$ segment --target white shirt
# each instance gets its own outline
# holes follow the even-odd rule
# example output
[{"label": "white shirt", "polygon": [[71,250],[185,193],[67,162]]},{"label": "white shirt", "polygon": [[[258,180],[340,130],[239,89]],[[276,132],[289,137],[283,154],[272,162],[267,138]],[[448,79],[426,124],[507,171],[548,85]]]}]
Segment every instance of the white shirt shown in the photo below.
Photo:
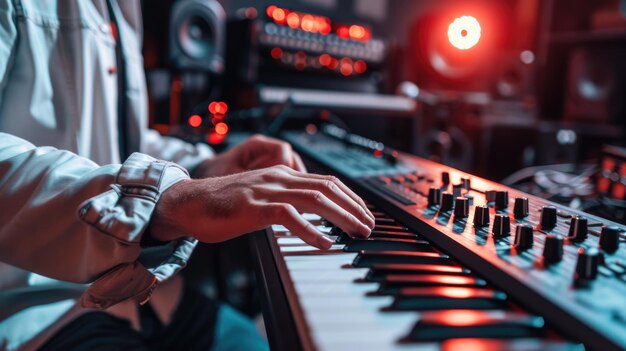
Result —
[{"label": "white shirt", "polygon": [[[143,267],[137,258],[144,251],[138,243],[160,193],[176,182],[189,176],[185,172],[213,154],[208,146],[194,146],[147,129],[147,97],[141,50],[142,27],[139,0],[113,0],[112,6],[122,44],[126,71],[127,142],[131,148],[162,160],[172,161],[182,166],[159,161],[143,154],[135,154],[121,165],[118,138],[118,79],[116,71],[116,43],[112,34],[106,0],[0,0],[0,262],[0,293],[0,346],[6,341],[8,350],[35,348],[66,322],[86,307],[102,308],[128,297],[147,298],[155,283],[170,276],[184,264],[169,256],[157,267]],[[169,252],[188,257],[195,244],[194,240],[184,240],[169,246]],[[86,286],[57,280],[87,283],[97,279],[84,293]],[[29,272],[36,271],[53,279]]]}]

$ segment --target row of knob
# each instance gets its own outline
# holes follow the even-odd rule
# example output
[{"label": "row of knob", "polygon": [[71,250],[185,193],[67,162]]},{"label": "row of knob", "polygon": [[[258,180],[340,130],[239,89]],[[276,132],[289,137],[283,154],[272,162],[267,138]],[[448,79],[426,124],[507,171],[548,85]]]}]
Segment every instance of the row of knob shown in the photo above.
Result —
[{"label": "row of knob", "polygon": [[[453,210],[456,218],[467,218],[469,214],[470,199],[463,197],[456,197],[451,193],[447,192],[441,193],[441,189],[436,187],[430,187],[428,195],[428,206],[440,205],[440,211],[445,212]],[[602,250],[608,253],[614,253],[619,248],[619,228],[612,226],[602,228],[600,239],[600,246]],[[580,216],[576,216],[571,218],[568,237],[573,241],[579,243],[585,241],[588,236],[588,220]],[[542,230],[551,230],[557,226],[557,209],[553,206],[544,206],[541,212],[540,225]],[[476,206],[474,214],[473,223],[475,227],[484,227],[489,225],[490,220],[489,207],[485,205],[483,206]],[[529,215],[529,202],[527,198],[523,197],[515,198],[513,213],[516,219],[523,219]],[[498,212],[508,209],[508,192],[504,191],[496,191],[494,196],[495,200],[495,208]],[[494,221],[498,222],[507,221],[503,228],[508,227],[510,222],[508,216],[504,214],[496,214]],[[494,229],[494,233],[500,229]]]},{"label": "row of knob", "polygon": [[[453,193],[446,192],[442,193],[440,188],[433,187],[428,190],[428,206],[438,205],[441,212],[453,211],[455,218],[467,218],[469,214],[470,199],[463,197],[454,197]],[[603,260],[602,253],[594,248],[585,248],[581,247],[578,251],[578,259],[576,269],[575,284],[585,286],[597,277],[598,267]],[[544,265],[551,265],[561,261],[563,257],[564,238],[560,235],[548,233],[545,238],[543,253]],[[607,253],[615,253],[619,247],[619,228],[612,226],[603,226],[601,230],[599,245],[602,250]],[[534,227],[529,224],[517,224],[515,232],[514,245],[519,252],[532,248],[534,239]],[[576,216],[571,218],[568,239],[574,242],[580,243],[586,240],[588,235],[588,221],[585,217]],[[494,217],[492,232],[495,238],[501,238],[510,236],[510,220],[508,214],[498,213]],[[541,213],[540,224],[542,230],[551,230],[557,226],[557,209],[553,206],[543,206]],[[493,200],[496,211],[504,211],[508,209],[508,192],[504,191],[487,192],[487,201]],[[490,220],[489,206],[476,206],[473,221],[474,227],[484,227],[489,226]],[[529,216],[529,203],[527,198],[522,197],[515,199],[513,211],[515,218],[521,219]]]}]

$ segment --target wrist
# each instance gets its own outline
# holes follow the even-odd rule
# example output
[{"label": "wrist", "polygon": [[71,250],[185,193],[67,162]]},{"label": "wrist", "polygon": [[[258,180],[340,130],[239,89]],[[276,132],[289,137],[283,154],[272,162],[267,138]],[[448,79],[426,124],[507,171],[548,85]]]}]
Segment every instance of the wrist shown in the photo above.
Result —
[{"label": "wrist", "polygon": [[180,219],[181,212],[179,209],[184,202],[183,197],[183,190],[187,183],[192,181],[189,178],[178,182],[170,187],[162,193],[155,207],[147,232],[154,240],[164,242],[176,240],[187,235],[182,230]]}]

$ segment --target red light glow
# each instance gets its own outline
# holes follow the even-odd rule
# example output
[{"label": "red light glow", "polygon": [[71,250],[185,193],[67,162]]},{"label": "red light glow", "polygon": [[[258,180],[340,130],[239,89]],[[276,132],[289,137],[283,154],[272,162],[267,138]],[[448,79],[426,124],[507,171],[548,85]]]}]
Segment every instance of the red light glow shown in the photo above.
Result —
[{"label": "red light glow", "polygon": [[301,29],[308,32],[314,32],[316,28],[315,23],[316,25],[315,18],[311,15],[307,14],[302,17],[301,25]]},{"label": "red light glow", "polygon": [[341,26],[336,29],[336,31],[337,35],[341,38],[343,39],[347,39],[350,37],[349,32],[349,30],[347,26]]},{"label": "red light glow", "polygon": [[220,135],[225,135],[228,133],[228,129],[229,129],[227,124],[223,122],[221,122],[216,124],[215,127],[215,132]]},{"label": "red light glow", "polygon": [[352,60],[351,59],[346,57],[347,58],[342,58],[341,62],[340,71],[342,75],[347,76],[351,75],[353,71],[352,62]]},{"label": "red light glow", "polygon": [[448,310],[437,313],[439,319],[444,325],[451,326],[469,326],[474,325],[481,321],[485,319],[485,313],[480,311],[472,310]]},{"label": "red light glow", "polygon": [[226,136],[215,133],[209,133],[207,137],[207,139],[208,143],[214,145],[222,143],[224,141],[225,137]]},{"label": "red light glow", "polygon": [[456,48],[462,50],[467,50],[475,46],[479,41],[481,37],[481,28],[480,24],[476,18],[472,16],[462,16],[455,19],[448,27],[448,38],[451,44]]},{"label": "red light glow", "polygon": [[202,123],[202,117],[199,115],[193,115],[189,117],[188,121],[189,125],[195,128],[199,127]]},{"label": "red light glow", "polygon": [[332,60],[331,56],[327,54],[323,54],[319,57],[319,61],[320,65],[325,66],[331,65],[330,64]]},{"label": "red light glow", "polygon": [[272,18],[273,16],[273,12],[277,7],[275,5],[271,5],[266,8],[266,13],[268,17]]},{"label": "red light glow", "polygon": [[272,13],[272,16],[271,16],[277,24],[284,24],[286,19],[286,17],[287,15],[285,10],[280,8],[275,8]]},{"label": "red light glow", "polygon": [[296,27],[297,29],[300,25],[300,18],[298,14],[294,12],[288,14],[286,21],[288,26],[295,29]]},{"label": "red light glow", "polygon": [[367,68],[367,67],[366,63],[362,60],[357,60],[354,64],[354,70],[357,74],[361,74],[365,72]]},{"label": "red light glow", "polygon": [[327,67],[332,70],[335,70],[338,66],[338,60],[335,58],[331,57],[331,60]]},{"label": "red light glow", "polygon": [[213,101],[208,105],[208,109],[211,114],[218,115],[225,115],[228,110],[228,105],[224,102],[217,101]]},{"label": "red light glow", "polygon": [[270,53],[272,58],[276,59],[280,59],[283,55],[283,50],[280,48],[276,47],[272,49]]},{"label": "red light glow", "polygon": [[354,39],[355,40],[362,40],[366,39],[367,35],[367,28],[366,30],[363,26],[357,25],[351,25],[348,30],[350,38]]}]

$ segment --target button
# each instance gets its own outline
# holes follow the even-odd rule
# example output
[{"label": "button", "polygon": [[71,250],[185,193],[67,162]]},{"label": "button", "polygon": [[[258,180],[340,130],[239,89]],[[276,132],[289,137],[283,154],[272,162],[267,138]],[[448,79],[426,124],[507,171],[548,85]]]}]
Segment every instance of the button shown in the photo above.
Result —
[{"label": "button", "polygon": [[502,214],[496,214],[494,218],[494,222],[492,232],[495,237],[504,237],[510,235],[510,220],[508,215]]},{"label": "button", "polygon": [[508,197],[508,191],[496,191],[495,196],[495,209],[500,211],[508,209],[509,200]]},{"label": "button", "polygon": [[454,205],[454,197],[452,193],[448,192],[444,192],[442,195],[441,199],[441,203],[440,210],[444,212],[452,210]]},{"label": "button", "polygon": [[469,214],[469,200],[463,197],[457,197],[455,200],[454,214],[455,218],[466,218]]},{"label": "button", "polygon": [[576,287],[587,287],[591,282],[597,278],[598,268],[603,258],[601,253],[596,248],[578,248],[578,257],[574,281]]},{"label": "button", "polygon": [[440,204],[441,202],[441,189],[437,187],[430,187],[428,193],[427,199],[428,203],[428,206],[435,206]]},{"label": "button", "polygon": [[518,197],[520,198],[515,198],[514,207],[514,216],[518,219],[527,217],[529,213],[529,203],[528,198],[522,197]]},{"label": "button", "polygon": [[533,227],[528,224],[521,224],[516,226],[515,243],[517,250],[522,251],[532,248],[533,244]]},{"label": "button", "polygon": [[476,206],[475,209],[473,223],[475,227],[483,227],[488,226],[490,222],[489,207],[487,206]]},{"label": "button", "polygon": [[553,229],[557,224],[557,211],[555,207],[553,206],[545,206],[542,208],[541,219],[541,228],[547,230]]},{"label": "button", "polygon": [[579,243],[585,241],[588,235],[588,223],[587,218],[578,216],[576,216],[571,218],[568,237],[572,240]]},{"label": "button", "polygon": [[599,242],[599,247],[605,252],[610,254],[614,253],[618,250],[620,237],[619,234],[619,228],[616,226],[603,226],[601,230]]},{"label": "button", "polygon": [[559,235],[548,234],[545,238],[544,248],[543,253],[544,264],[549,265],[557,263],[561,261],[563,257],[563,237]]}]

